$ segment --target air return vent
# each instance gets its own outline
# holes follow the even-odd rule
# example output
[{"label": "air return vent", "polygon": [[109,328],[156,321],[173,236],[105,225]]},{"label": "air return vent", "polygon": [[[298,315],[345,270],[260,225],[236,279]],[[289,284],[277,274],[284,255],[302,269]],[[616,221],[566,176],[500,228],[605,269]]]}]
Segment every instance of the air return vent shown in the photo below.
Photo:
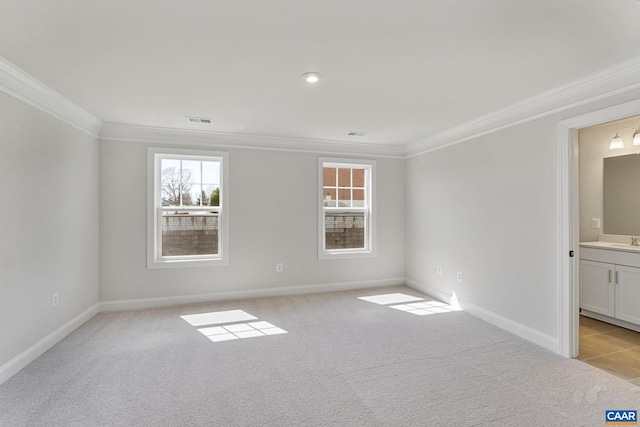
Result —
[{"label": "air return vent", "polygon": [[350,131],[346,133],[346,136],[353,137],[363,137],[368,135],[368,132]]},{"label": "air return vent", "polygon": [[187,116],[186,118],[188,123],[197,124],[204,124],[208,125],[212,124],[212,119],[208,118],[204,118]]}]

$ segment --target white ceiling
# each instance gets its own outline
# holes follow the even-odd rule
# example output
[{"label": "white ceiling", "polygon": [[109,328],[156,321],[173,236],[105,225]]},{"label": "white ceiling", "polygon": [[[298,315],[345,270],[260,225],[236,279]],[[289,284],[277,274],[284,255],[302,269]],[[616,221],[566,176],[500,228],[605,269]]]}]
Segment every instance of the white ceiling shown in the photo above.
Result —
[{"label": "white ceiling", "polygon": [[[640,55],[640,3],[636,0],[326,0],[319,1],[289,0],[0,0],[0,55],[105,122],[191,129],[184,116],[213,118],[213,126],[197,128],[224,133],[405,146],[430,137],[518,101]],[[300,78],[306,71],[319,71],[325,78],[313,87]],[[368,136],[355,138],[344,136],[347,131],[368,131]]]}]

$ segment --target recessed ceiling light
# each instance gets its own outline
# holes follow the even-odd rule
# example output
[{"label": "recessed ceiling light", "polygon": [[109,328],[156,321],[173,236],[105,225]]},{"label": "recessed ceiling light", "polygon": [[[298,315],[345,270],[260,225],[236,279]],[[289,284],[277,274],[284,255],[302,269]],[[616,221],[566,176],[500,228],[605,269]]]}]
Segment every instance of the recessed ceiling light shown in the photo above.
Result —
[{"label": "recessed ceiling light", "polygon": [[302,76],[305,81],[309,83],[317,83],[322,77],[321,73],[315,72],[307,72]]}]

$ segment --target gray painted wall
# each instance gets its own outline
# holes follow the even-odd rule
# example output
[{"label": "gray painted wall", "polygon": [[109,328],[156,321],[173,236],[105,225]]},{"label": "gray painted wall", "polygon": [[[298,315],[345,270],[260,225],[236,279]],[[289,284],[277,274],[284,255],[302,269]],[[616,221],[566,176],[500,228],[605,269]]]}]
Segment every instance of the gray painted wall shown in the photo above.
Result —
[{"label": "gray painted wall", "polygon": [[[407,159],[377,159],[377,258],[317,260],[317,155],[296,152],[230,149],[230,261],[228,266],[185,269],[146,270],[146,144],[126,141],[98,141],[6,94],[0,94],[0,175],[6,187],[0,209],[0,272],[0,324],[13,326],[0,328],[0,366],[98,302],[245,291],[254,292],[270,288],[293,289],[348,282],[374,281],[404,277],[449,295],[454,292],[461,300],[552,337],[558,337],[558,296],[559,224],[557,121],[639,98],[638,89]],[[51,308],[51,293],[60,292],[60,307]],[[284,273],[275,273],[276,262],[284,263]],[[456,271],[464,272],[464,282],[456,282]],[[436,265],[443,266],[443,276],[436,275]]]},{"label": "gray painted wall", "polygon": [[[339,260],[317,260],[317,155],[292,152],[237,149],[228,150],[230,154],[230,253],[229,266],[147,270],[146,265],[146,143],[102,141],[100,147],[101,252],[100,287],[100,300],[104,302],[144,298],[154,298],[229,292],[256,291],[272,288],[293,287],[398,278],[404,277],[404,159],[377,159],[377,257]],[[285,271],[276,274],[275,265],[281,261]]]},{"label": "gray painted wall", "polygon": [[[0,206],[0,331],[0,367],[54,331],[98,302],[98,140],[93,138],[5,93],[0,91],[0,180],[2,187]],[[56,308],[52,307],[52,292],[59,292],[60,302]]]},{"label": "gray painted wall", "polygon": [[[636,99],[640,93],[635,90],[482,136],[445,148],[407,159],[406,168],[407,232],[405,276],[421,285],[449,295],[454,294],[463,301],[557,339],[558,335],[559,257],[565,255],[559,253],[559,153],[557,128],[559,121]],[[463,271],[463,283],[456,281],[456,271]],[[443,275],[436,275],[437,264],[443,267]]]}]

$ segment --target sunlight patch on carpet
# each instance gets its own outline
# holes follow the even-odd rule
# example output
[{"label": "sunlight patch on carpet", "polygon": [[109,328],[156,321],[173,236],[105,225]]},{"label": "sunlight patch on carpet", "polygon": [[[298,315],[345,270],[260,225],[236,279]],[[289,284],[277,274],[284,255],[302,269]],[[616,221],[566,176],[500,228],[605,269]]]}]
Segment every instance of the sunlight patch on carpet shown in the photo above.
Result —
[{"label": "sunlight patch on carpet", "polygon": [[392,305],[388,307],[411,313],[417,315],[427,315],[457,311],[459,311],[452,306],[438,301],[425,301],[421,302],[397,305]]},{"label": "sunlight patch on carpet", "polygon": [[231,310],[227,311],[204,313],[179,316],[184,320],[196,327],[198,331],[214,342],[219,342],[239,339],[282,334],[286,334],[286,331],[266,321],[242,322],[248,320],[258,320],[258,318],[242,310]]},{"label": "sunlight patch on carpet", "polygon": [[256,317],[242,310],[227,310],[229,311],[224,311],[184,315],[180,317],[191,324],[193,326],[201,326],[237,322],[257,319]]},{"label": "sunlight patch on carpet", "polygon": [[377,304],[386,306],[391,308],[420,316],[460,311],[459,305],[451,305],[438,301],[425,301],[424,299],[400,293],[394,293],[392,294],[386,294],[362,297],[357,297],[359,299]]},{"label": "sunlight patch on carpet", "polygon": [[358,297],[359,299],[374,303],[381,305],[394,304],[410,302],[415,301],[422,301],[422,298],[415,297],[410,295],[399,293],[392,293],[390,294],[385,294],[372,296]]},{"label": "sunlight patch on carpet", "polygon": [[214,342],[231,340],[245,338],[257,337],[270,335],[283,334],[288,333],[285,331],[267,322],[259,322],[243,323],[224,326],[218,326],[206,328],[200,328],[197,330]]}]

